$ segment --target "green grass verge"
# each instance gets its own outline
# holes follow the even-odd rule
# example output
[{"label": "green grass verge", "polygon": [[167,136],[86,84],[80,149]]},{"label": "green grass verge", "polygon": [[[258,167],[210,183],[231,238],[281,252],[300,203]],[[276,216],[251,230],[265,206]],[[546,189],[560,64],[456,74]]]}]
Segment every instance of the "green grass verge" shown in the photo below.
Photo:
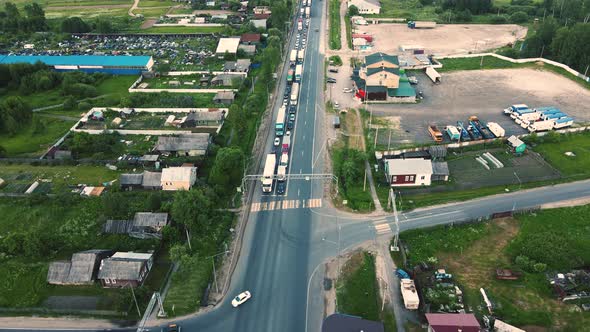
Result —
[{"label": "green grass verge", "polygon": [[340,14],[340,0],[329,0],[329,45],[331,50],[337,50],[341,49],[341,28],[340,19],[341,21]]},{"label": "green grass verge", "polygon": [[28,180],[40,178],[51,180],[53,184],[74,185],[80,183],[84,183],[90,185],[94,184],[96,185],[113,180],[118,178],[119,172],[110,170],[103,166],[78,165],[76,166],[35,166],[27,164],[2,164],[0,168],[0,177],[7,180],[7,184],[18,181],[17,177],[26,178],[29,184],[35,180]]},{"label": "green grass verge", "polygon": [[352,24],[350,16],[347,14],[344,19],[345,19],[346,33],[346,39],[348,47],[351,51],[353,49],[352,36]]},{"label": "green grass verge", "polygon": [[31,124],[22,130],[17,134],[12,136],[4,135],[0,135],[0,145],[5,148],[9,157],[20,156],[38,156],[47,150],[55,141],[66,133],[72,126],[76,122],[45,117],[35,114],[34,118],[38,117],[44,126],[44,129],[36,133]]},{"label": "green grass verge", "polygon": [[[584,132],[579,134],[559,135],[549,135],[551,142],[543,142],[535,146],[534,150],[542,155],[544,159],[566,176],[583,175],[590,175],[590,132]],[[576,155],[571,157],[564,154],[567,152],[572,152]]]},{"label": "green grass verge", "polygon": [[380,312],[379,308],[380,296],[376,278],[375,263],[375,258],[370,254],[365,252],[355,254],[342,268],[342,274],[337,286],[337,296],[338,312],[361,317],[370,320],[379,320]]}]

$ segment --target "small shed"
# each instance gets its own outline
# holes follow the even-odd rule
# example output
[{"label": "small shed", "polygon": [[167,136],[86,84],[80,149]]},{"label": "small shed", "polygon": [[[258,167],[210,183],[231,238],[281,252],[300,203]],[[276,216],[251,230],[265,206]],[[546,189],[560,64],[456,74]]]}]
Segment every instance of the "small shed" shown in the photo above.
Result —
[{"label": "small shed", "polygon": [[115,287],[119,288],[128,286],[135,287],[140,286],[146,278],[153,265],[153,255],[150,253],[118,252],[111,257],[101,261],[98,273],[98,277],[103,287]]},{"label": "small shed", "polygon": [[445,158],[447,154],[447,150],[446,146],[434,145],[436,146],[430,146],[428,149],[429,154],[431,155],[433,159],[440,159]]},{"label": "small shed", "polygon": [[220,91],[215,95],[213,99],[214,103],[223,104],[230,104],[234,101],[235,95],[236,94],[232,91]]},{"label": "small shed", "polygon": [[526,144],[516,136],[512,135],[509,139],[508,137],[508,143],[515,153],[520,154],[524,153],[526,149]]},{"label": "small shed", "polygon": [[450,174],[447,162],[432,162],[433,172],[432,177],[432,181],[448,181],[449,176]]},{"label": "small shed", "polygon": [[57,261],[50,264],[47,277],[47,282],[51,284],[66,285],[77,285],[90,284],[94,282],[99,264],[101,260],[111,255],[113,251],[107,250],[89,250],[73,254],[71,261]]},{"label": "small shed", "polygon": [[120,117],[116,117],[112,120],[111,124],[114,126],[118,126],[122,123],[122,119]]}]

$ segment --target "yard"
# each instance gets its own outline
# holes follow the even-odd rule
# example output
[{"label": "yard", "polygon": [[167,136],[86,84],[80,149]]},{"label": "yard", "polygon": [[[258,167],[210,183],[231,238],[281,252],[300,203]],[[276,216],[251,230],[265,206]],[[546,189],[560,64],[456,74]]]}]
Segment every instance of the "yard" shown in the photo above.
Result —
[{"label": "yard", "polygon": [[[558,135],[549,135],[545,138],[540,138],[541,143],[535,144],[534,150],[541,154],[552,166],[556,168],[565,176],[569,176],[574,177],[579,176],[588,177],[590,174],[590,132],[584,132],[580,134]],[[566,155],[566,152],[572,152],[573,155]]]},{"label": "yard", "polygon": [[234,85],[226,86],[221,85],[217,86],[213,86],[209,83],[212,77],[207,77],[207,79],[201,86],[200,81],[204,75],[198,74],[193,75],[173,76],[161,76],[143,80],[142,83],[148,83],[148,89],[230,89],[239,87],[240,81],[241,80],[236,77]]},{"label": "yard", "polygon": [[380,310],[380,295],[375,267],[375,260],[374,256],[366,252],[358,252],[353,254],[347,262],[343,265],[339,281],[336,286],[337,306],[337,312],[354,316],[358,316],[368,320],[379,321],[383,321],[386,332],[396,332],[395,320],[391,313]]},{"label": "yard", "polygon": [[38,157],[43,153],[59,138],[67,132],[76,121],[71,121],[53,118],[45,117],[35,114],[32,122],[39,121],[44,125],[41,128],[36,130],[32,124],[25,129],[21,130],[18,134],[10,136],[6,135],[0,135],[0,145],[6,149],[7,156],[12,157],[16,156],[23,157],[31,156]]},{"label": "yard", "polygon": [[[47,180],[52,186],[71,185],[83,184],[92,185],[98,185],[102,183],[114,180],[118,178],[119,172],[110,170],[103,166],[93,166],[87,165],[67,166],[63,165],[57,166],[36,166],[25,164],[2,164],[0,168],[0,178],[4,179],[7,186],[16,185],[26,185],[30,186],[34,181],[41,179]],[[8,192],[8,190],[5,186],[1,191]]]},{"label": "yard", "polygon": [[[574,305],[566,304],[555,299],[544,273],[524,270],[516,261],[516,257],[524,255],[530,260],[547,264],[547,270],[564,272],[587,265],[590,258],[589,225],[586,216],[590,210],[590,206],[548,210],[520,216],[495,220],[490,222],[410,231],[402,233],[400,237],[408,250],[409,267],[423,260],[435,267],[443,267],[456,278],[464,292],[466,305],[481,317],[485,307],[478,289],[484,287],[494,306],[494,314],[500,319],[531,331],[547,331],[551,328],[567,331],[580,331],[590,323],[590,313],[581,313]],[[523,278],[517,281],[497,280],[493,277],[496,268],[507,268],[524,273]]]}]

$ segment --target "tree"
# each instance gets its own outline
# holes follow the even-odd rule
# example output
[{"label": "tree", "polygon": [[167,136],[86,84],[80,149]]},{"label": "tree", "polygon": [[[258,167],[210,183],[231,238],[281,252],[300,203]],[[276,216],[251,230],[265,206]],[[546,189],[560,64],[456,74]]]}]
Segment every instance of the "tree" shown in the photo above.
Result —
[{"label": "tree", "polygon": [[145,203],[146,203],[145,208],[149,211],[154,212],[159,211],[161,207],[162,201],[160,193],[156,192],[151,192],[153,193],[150,193]]},{"label": "tree", "polygon": [[37,135],[42,134],[46,132],[46,127],[44,123],[42,122],[41,117],[37,116],[35,116],[34,118],[33,116],[32,127],[32,131],[33,135]]},{"label": "tree", "polygon": [[113,26],[111,22],[112,21],[105,18],[101,17],[96,20],[95,27],[95,29],[97,33],[112,33],[116,32],[116,30]]},{"label": "tree", "polygon": [[83,33],[90,32],[91,28],[89,24],[88,24],[83,20],[79,17],[70,17],[63,20],[61,26],[61,30],[62,32],[71,33]]},{"label": "tree", "polygon": [[0,130],[5,133],[14,134],[20,129],[29,124],[32,118],[32,109],[21,97],[9,96],[0,103]]},{"label": "tree", "polygon": [[513,13],[510,17],[510,21],[514,23],[523,23],[527,21],[528,21],[528,14],[522,11],[520,11]]},{"label": "tree", "polygon": [[241,149],[237,147],[227,147],[219,149],[209,175],[209,183],[215,185],[215,188],[218,193],[225,193],[230,192],[240,185],[242,177],[242,173],[244,160],[244,155]]},{"label": "tree", "polygon": [[359,14],[359,10],[357,6],[353,5],[352,5],[348,8],[348,12],[347,15],[351,17],[354,16],[358,16]]},{"label": "tree", "polygon": [[183,225],[196,235],[205,235],[209,230],[210,225],[215,221],[211,218],[213,203],[212,201],[213,195],[207,188],[201,188],[195,187],[188,191],[179,191],[175,193],[173,203],[171,209],[171,216],[176,222]]},{"label": "tree", "polygon": [[68,96],[64,101],[63,105],[64,109],[69,110],[71,110],[75,108],[76,106],[76,99],[72,96]]},{"label": "tree", "polygon": [[45,17],[45,13],[42,7],[38,3],[34,2],[33,3],[27,4],[24,7],[27,17],[26,24],[28,28],[28,31],[46,31],[48,28]]},{"label": "tree", "polygon": [[7,156],[8,155],[6,150],[1,144],[0,147],[0,158],[3,158]]}]

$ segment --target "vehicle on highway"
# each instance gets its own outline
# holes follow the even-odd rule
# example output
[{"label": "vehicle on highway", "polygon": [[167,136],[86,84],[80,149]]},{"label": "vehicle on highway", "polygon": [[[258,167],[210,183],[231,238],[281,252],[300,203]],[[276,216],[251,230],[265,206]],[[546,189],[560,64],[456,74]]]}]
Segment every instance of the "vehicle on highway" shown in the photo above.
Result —
[{"label": "vehicle on highway", "polygon": [[276,137],[274,141],[273,145],[276,147],[280,145],[280,138],[278,137]]},{"label": "vehicle on highway", "polygon": [[353,89],[351,88],[343,88],[343,92],[346,93],[352,93],[353,91]]},{"label": "vehicle on highway", "polygon": [[289,101],[288,100],[286,97],[283,101],[283,105],[282,103],[283,106],[287,106]]},{"label": "vehicle on highway", "polygon": [[295,113],[296,111],[296,106],[294,105],[290,105],[289,109],[289,113]]},{"label": "vehicle on highway", "polygon": [[294,121],[288,121],[287,125],[287,129],[293,129],[294,125]]},{"label": "vehicle on highway", "polygon": [[289,130],[288,130],[285,135],[288,136],[292,135],[291,134],[291,131]]},{"label": "vehicle on highway", "polygon": [[249,299],[251,298],[251,294],[249,291],[245,291],[241,293],[232,300],[232,305],[233,307],[237,307],[244,303]]},{"label": "vehicle on highway", "polygon": [[336,73],[338,73],[338,68],[331,67],[330,69],[329,67],[329,72]]},{"label": "vehicle on highway", "polygon": [[336,101],[334,101],[333,105],[335,109],[339,109],[340,107],[339,103]]},{"label": "vehicle on highway", "polygon": [[172,323],[167,326],[168,327],[163,327],[161,331],[164,332],[179,332],[181,331],[181,327],[174,323]]},{"label": "vehicle on highway", "polygon": [[295,115],[294,113],[290,113],[289,116],[289,121],[295,121]]},{"label": "vehicle on highway", "polygon": [[336,79],[332,78],[328,77],[330,78],[327,78],[327,83],[336,83]]},{"label": "vehicle on highway", "polygon": [[281,195],[285,194],[286,184],[283,180],[282,182],[278,182],[276,188],[276,193],[280,195]]},{"label": "vehicle on highway", "polygon": [[319,29],[317,28],[316,27],[315,32],[319,32]]}]

